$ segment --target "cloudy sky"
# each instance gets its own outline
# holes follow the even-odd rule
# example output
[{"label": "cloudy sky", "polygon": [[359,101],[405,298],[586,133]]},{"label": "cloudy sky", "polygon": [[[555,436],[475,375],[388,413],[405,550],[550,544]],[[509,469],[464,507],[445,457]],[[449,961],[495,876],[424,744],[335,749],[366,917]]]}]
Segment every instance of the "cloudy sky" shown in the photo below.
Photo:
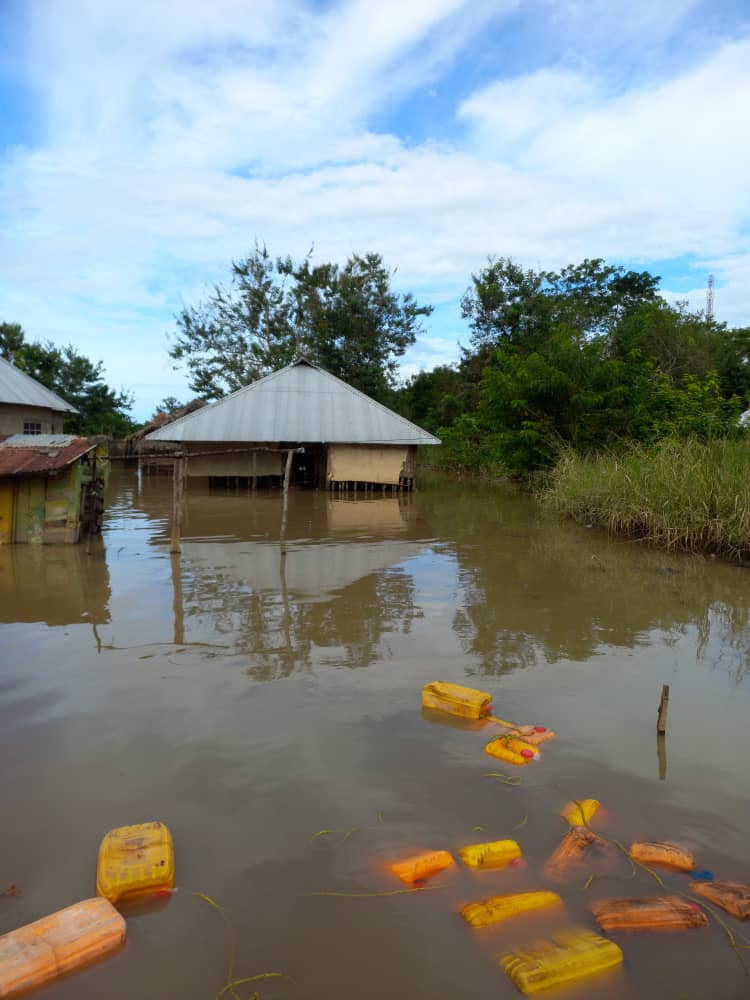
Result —
[{"label": "cloudy sky", "polygon": [[594,256],[659,273],[665,293],[702,306],[707,273],[716,273],[716,317],[732,324],[750,324],[750,5],[741,0],[224,0],[0,0],[0,320],[21,322],[30,335],[67,343],[104,362],[110,382],[135,392],[135,416],[146,417],[163,395],[189,396],[183,375],[173,370],[165,349],[175,310],[198,299],[258,237],[274,254],[303,255],[314,242],[317,260],[343,259],[352,251],[378,250],[397,271],[398,285],[437,307],[421,340],[406,358],[405,373],[456,358],[458,342],[468,339],[458,303],[471,275],[491,253],[550,268]]}]

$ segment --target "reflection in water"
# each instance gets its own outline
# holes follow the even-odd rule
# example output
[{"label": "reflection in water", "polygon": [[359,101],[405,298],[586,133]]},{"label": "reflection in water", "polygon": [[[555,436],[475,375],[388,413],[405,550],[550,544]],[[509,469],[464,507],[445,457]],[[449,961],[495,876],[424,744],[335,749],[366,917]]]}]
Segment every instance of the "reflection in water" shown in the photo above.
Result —
[{"label": "reflection in water", "polygon": [[94,626],[109,623],[110,581],[104,546],[100,537],[91,538],[90,555],[84,545],[58,545],[44,546],[18,545],[0,546],[0,622],[43,622],[50,626],[89,623]]},{"label": "reflection in water", "polygon": [[417,545],[386,540],[368,543],[290,545],[283,563],[276,544],[232,542],[183,542],[179,569],[173,568],[175,591],[175,642],[184,642],[211,634],[232,642],[237,652],[252,656],[251,674],[260,680],[283,676],[309,665],[314,646],[322,650],[322,663],[355,667],[368,666],[377,654],[383,634],[396,629],[407,634],[414,618],[420,615],[414,600],[414,581],[398,564],[420,551]]},{"label": "reflection in water", "polygon": [[[0,789],[3,805],[0,858],[23,895],[0,908],[0,933],[91,891],[91,859],[105,830],[155,816],[170,824],[179,847],[181,890],[160,913],[128,913],[134,945],[110,961],[52,987],[56,1000],[165,996],[194,1000],[216,995],[227,979],[221,922],[192,892],[207,892],[225,907],[237,935],[237,976],[278,968],[295,979],[295,1000],[511,996],[512,990],[492,957],[499,947],[527,941],[531,925],[473,937],[456,920],[459,906],[490,891],[519,892],[534,885],[562,834],[559,807],[570,798],[598,797],[605,834],[622,840],[676,839],[722,877],[748,881],[750,706],[747,572],[707,560],[667,556],[545,518],[531,500],[503,487],[441,483],[409,497],[345,502],[321,492],[294,491],[290,497],[287,559],[279,561],[279,493],[205,493],[190,483],[182,556],[169,557],[170,480],[145,476],[139,495],[134,473],[114,471],[101,546],[88,560],[83,549],[0,550]],[[627,939],[628,974],[586,991],[589,1000],[649,1000],[669,996],[746,997],[747,980],[719,928],[701,933],[700,949],[681,935]],[[503,766],[485,757],[486,726],[420,712],[419,688],[437,678],[473,683],[492,693],[499,715],[553,726],[559,735],[513,789],[483,776]],[[364,901],[321,898],[317,890],[388,892],[395,887],[384,862],[429,847],[456,848],[472,840],[517,837],[529,868],[503,871],[496,891],[457,868],[440,893]],[[625,883],[562,886],[566,922],[590,924],[589,902]],[[669,681],[673,696],[667,738],[653,745],[659,689]],[[639,871],[626,892],[653,894],[652,880]],[[100,645],[84,627],[66,624],[100,620]],[[684,876],[665,874],[670,891],[684,890]],[[315,837],[323,829],[343,831],[340,837]]]},{"label": "reflection in water", "polygon": [[516,492],[494,488],[469,492],[460,487],[449,487],[420,496],[421,512],[440,534],[449,530],[454,536],[463,596],[452,621],[466,651],[478,657],[481,673],[496,674],[518,667],[564,660],[586,660],[604,645],[631,648],[649,644],[652,630],[664,632],[666,642],[684,635],[689,627],[697,630],[697,657],[729,671],[740,682],[750,670],[750,589],[746,570],[701,558],[675,557],[626,541],[611,541],[601,534],[554,521]]}]

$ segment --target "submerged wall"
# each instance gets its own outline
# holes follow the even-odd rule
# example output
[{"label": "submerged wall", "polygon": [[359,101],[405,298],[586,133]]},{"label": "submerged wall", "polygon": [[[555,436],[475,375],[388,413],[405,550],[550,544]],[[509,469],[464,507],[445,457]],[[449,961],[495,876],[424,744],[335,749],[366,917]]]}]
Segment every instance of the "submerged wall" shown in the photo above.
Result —
[{"label": "submerged wall", "polygon": [[[187,473],[188,477],[259,477],[283,475],[285,458],[282,454],[266,451],[252,451],[211,455],[204,454],[191,456],[188,450]],[[204,451],[204,445],[199,450]]]}]

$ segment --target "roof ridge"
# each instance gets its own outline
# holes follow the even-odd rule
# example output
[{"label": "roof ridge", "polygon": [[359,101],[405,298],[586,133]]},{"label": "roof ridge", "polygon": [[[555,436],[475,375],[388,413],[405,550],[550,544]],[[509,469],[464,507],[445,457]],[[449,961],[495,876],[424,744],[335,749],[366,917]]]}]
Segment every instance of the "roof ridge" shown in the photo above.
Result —
[{"label": "roof ridge", "polygon": [[[15,376],[20,376],[22,380],[29,382],[38,390],[40,389],[45,393],[62,403],[63,407],[58,407],[59,410],[66,412],[79,413],[77,409],[65,400],[57,393],[11,362],[0,356],[0,367],[4,366],[12,371]],[[9,405],[41,405],[39,404],[17,404],[9,403]],[[55,407],[49,406],[48,409],[55,409]]]},{"label": "roof ridge", "polygon": [[[314,380],[309,390],[312,396],[335,395],[355,397],[358,405],[362,405],[383,415],[377,419],[390,421],[393,428],[388,438],[379,437],[379,444],[391,440],[407,443],[412,439],[421,439],[421,443],[440,443],[436,437],[392,409],[307,358],[297,358],[288,364],[263,376],[204,407],[199,408],[147,433],[145,439],[172,441],[178,442],[188,440],[181,435],[193,419],[201,421],[210,420],[212,414],[224,404],[244,395],[252,395],[263,390],[263,386],[274,382],[297,367],[309,368],[320,376],[320,380]],[[292,386],[289,391],[303,391]],[[181,432],[177,438],[173,436],[176,430]]]}]

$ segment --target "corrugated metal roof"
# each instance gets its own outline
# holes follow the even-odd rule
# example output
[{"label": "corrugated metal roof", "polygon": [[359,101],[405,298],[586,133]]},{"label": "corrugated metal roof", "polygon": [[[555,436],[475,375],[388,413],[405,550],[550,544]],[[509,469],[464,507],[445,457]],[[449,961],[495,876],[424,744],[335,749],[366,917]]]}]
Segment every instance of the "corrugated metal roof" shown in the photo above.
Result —
[{"label": "corrugated metal roof", "polygon": [[95,443],[86,438],[69,435],[14,435],[0,441],[0,477],[36,474],[60,470],[78,459],[96,447]]},{"label": "corrugated metal roof", "polygon": [[440,440],[319,367],[305,361],[298,361],[210,405],[187,415],[147,435],[146,441],[210,442],[231,441],[263,442],[356,443],[404,445],[439,444]]},{"label": "corrugated metal roof", "polygon": [[41,407],[58,411],[77,413],[76,409],[59,396],[25,373],[4,359],[0,357],[0,403]]}]

